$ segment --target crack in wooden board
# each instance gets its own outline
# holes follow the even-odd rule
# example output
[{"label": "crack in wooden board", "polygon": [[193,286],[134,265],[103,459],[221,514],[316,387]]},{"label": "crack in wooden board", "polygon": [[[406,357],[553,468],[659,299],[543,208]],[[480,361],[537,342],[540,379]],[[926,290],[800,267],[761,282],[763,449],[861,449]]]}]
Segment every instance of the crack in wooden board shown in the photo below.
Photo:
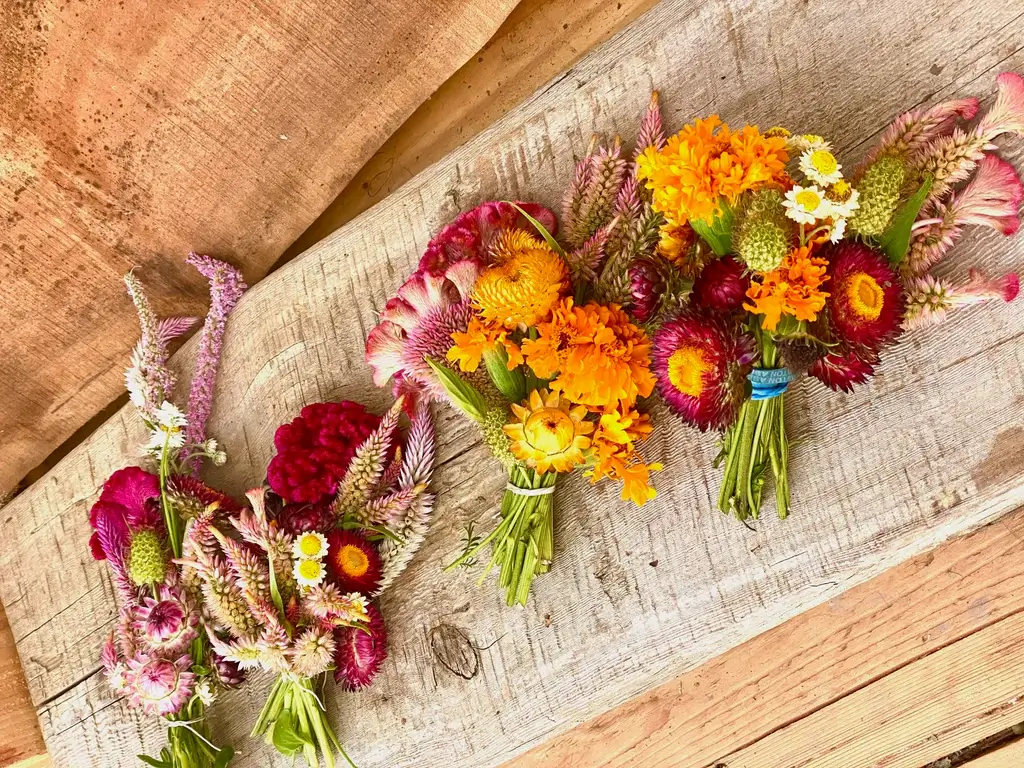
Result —
[{"label": "crack in wooden board", "polygon": [[[1024,466],[1015,461],[984,465],[999,433],[1024,426],[1023,317],[1015,304],[965,312],[943,328],[910,334],[889,355],[872,383],[850,397],[803,384],[788,399],[795,448],[792,459],[795,514],[784,524],[766,517],[754,532],[713,511],[715,441],[674,423],[662,409],[649,453],[667,462],[658,500],[639,510],[620,502],[615,488],[570,478],[559,490],[558,560],[525,610],[507,610],[492,583],[476,590],[472,573],[443,576],[439,568],[457,551],[464,521],[491,519],[504,480],[471,429],[449,411],[442,411],[438,514],[425,548],[382,605],[389,624],[391,656],[373,688],[354,697],[331,691],[335,724],[357,762],[369,765],[443,765],[457,752],[464,766],[491,766],[685,671],[902,560],[1000,515],[1024,501]],[[362,353],[363,334],[457,200],[464,206],[498,193],[556,203],[593,129],[631,138],[652,86],[661,88],[671,127],[713,108],[729,120],[787,124],[828,134],[841,150],[861,146],[906,105],[963,93],[990,94],[999,68],[1023,68],[1021,17],[1000,3],[890,2],[843,8],[785,0],[756,4],[668,0],[583,61],[566,77],[251,291],[228,328],[223,376],[211,429],[229,450],[230,463],[210,479],[235,492],[260,481],[272,450],[272,429],[313,400],[355,396],[383,409],[388,395],[372,388]],[[143,431],[132,413],[121,412],[6,510],[0,532],[0,598],[7,600],[34,701],[43,702],[90,670],[113,615],[110,583],[101,567],[87,559],[87,508],[106,474],[131,460]],[[155,749],[163,738],[159,724],[129,712],[93,676],[47,705],[41,719],[57,765],[106,765],[139,748]],[[214,717],[246,752],[240,766],[281,764],[266,748],[243,739],[269,681],[259,677],[247,692],[229,695]],[[475,647],[489,646],[471,680],[437,669],[428,630],[455,615]],[[957,258],[994,272],[1024,263],[1024,246],[974,232],[956,249]],[[920,33],[899,47],[886,47],[894,24],[913,25]],[[876,51],[871,67],[843,63],[837,50]],[[38,552],[59,553],[61,568],[38,570]],[[190,343],[175,360],[185,370],[195,351]],[[597,575],[618,573],[611,595]],[[1021,147],[1007,144],[1011,161],[1022,164]],[[829,61],[827,82],[816,64]],[[974,473],[985,466],[983,489]]]}]

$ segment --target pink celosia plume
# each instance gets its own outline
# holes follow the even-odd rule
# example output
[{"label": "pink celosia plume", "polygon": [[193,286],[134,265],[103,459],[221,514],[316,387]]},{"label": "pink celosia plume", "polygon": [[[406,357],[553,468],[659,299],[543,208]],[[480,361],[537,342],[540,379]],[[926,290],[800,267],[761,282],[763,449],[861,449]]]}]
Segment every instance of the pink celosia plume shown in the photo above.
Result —
[{"label": "pink celosia plume", "polygon": [[971,97],[943,102],[931,107],[908,111],[897,118],[884,132],[878,144],[865,160],[864,165],[869,164],[885,153],[914,154],[935,138],[950,133],[960,120],[972,120],[977,113],[979,104],[976,98]]},{"label": "pink celosia plume", "polygon": [[989,278],[978,269],[970,269],[968,282],[958,286],[947,280],[926,275],[909,280],[906,286],[908,302],[905,324],[907,328],[925,327],[939,324],[955,309],[996,300],[1012,301],[1019,295],[1020,285],[1019,276],[1013,272],[997,278]]}]

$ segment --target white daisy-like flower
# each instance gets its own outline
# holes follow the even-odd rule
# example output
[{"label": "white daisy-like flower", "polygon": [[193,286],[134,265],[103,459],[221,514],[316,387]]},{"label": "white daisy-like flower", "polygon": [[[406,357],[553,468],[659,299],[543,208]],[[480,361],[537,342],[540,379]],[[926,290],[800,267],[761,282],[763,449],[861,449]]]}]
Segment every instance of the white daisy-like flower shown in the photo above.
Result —
[{"label": "white daisy-like flower", "polygon": [[213,704],[216,699],[216,693],[208,678],[204,678],[196,685],[195,692],[196,697],[207,707]]},{"label": "white daisy-like flower", "polygon": [[314,587],[322,583],[326,575],[326,570],[322,561],[318,559],[300,559],[295,562],[293,569],[293,573],[294,577],[299,584],[306,587]]},{"label": "white daisy-like flower", "polygon": [[125,376],[126,388],[130,396],[130,400],[135,407],[140,409],[145,406],[145,391],[146,383],[141,371],[138,367],[134,365],[127,369]]},{"label": "white daisy-like flower", "polygon": [[145,452],[159,455],[163,450],[165,446],[169,449],[178,449],[184,446],[185,440],[184,432],[180,430],[166,431],[161,427],[157,427],[152,432],[149,440],[144,447]]},{"label": "white daisy-like flower", "polygon": [[833,221],[829,239],[834,244],[839,242],[845,234],[847,226],[847,222],[845,218],[838,218]]},{"label": "white daisy-like flower", "polygon": [[310,531],[299,534],[293,544],[292,549],[293,555],[298,559],[322,559],[328,554],[328,543],[325,535],[317,531]]},{"label": "white daisy-like flower", "polygon": [[800,224],[812,224],[831,215],[832,210],[821,189],[814,185],[807,187],[796,185],[787,192],[783,203],[788,217]]},{"label": "white daisy-like flower", "polygon": [[859,207],[859,191],[851,187],[842,187],[840,194],[845,194],[845,198],[841,199],[835,199],[836,196],[833,191],[842,185],[835,185],[825,194],[835,216],[845,218],[849,218]]},{"label": "white daisy-like flower", "polygon": [[154,414],[155,426],[148,442],[144,448],[146,452],[160,453],[165,446],[169,449],[177,449],[183,447],[185,440],[184,429],[188,421],[183,412],[170,402],[165,400]]},{"label": "white daisy-like flower", "polygon": [[154,415],[157,424],[165,431],[179,430],[184,428],[187,424],[187,420],[184,413],[176,406],[165,399]]},{"label": "white daisy-like flower", "polygon": [[801,154],[799,161],[799,167],[802,173],[811,181],[825,186],[833,184],[842,179],[841,166],[832,152],[824,148],[808,149]]},{"label": "white daisy-like flower", "polygon": [[830,144],[823,137],[812,134],[804,134],[789,137],[786,148],[792,154],[801,153],[810,150],[831,150]]}]

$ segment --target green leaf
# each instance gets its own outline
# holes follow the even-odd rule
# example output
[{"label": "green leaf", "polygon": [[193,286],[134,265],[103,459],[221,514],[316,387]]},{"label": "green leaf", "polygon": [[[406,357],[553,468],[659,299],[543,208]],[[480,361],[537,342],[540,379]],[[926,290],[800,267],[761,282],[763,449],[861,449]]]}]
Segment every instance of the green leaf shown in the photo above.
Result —
[{"label": "green leaf", "polygon": [[508,355],[503,345],[499,344],[492,349],[486,350],[483,354],[483,362],[491,380],[499,391],[512,402],[520,402],[526,398],[526,382],[522,371],[517,367],[512,370],[508,369]]},{"label": "green leaf", "polygon": [[463,379],[454,371],[427,358],[427,362],[431,369],[438,377],[440,382],[455,403],[469,416],[478,422],[482,421],[487,410],[488,406],[482,394],[474,387]]},{"label": "green leaf", "polygon": [[735,215],[733,209],[722,200],[719,212],[711,222],[703,220],[690,220],[690,224],[696,234],[708,243],[716,255],[720,257],[730,254],[732,247],[732,232],[735,221]]},{"label": "green leaf", "polygon": [[268,552],[269,576],[269,586],[273,602],[281,617],[285,617],[284,604],[276,578],[273,558],[272,554]]},{"label": "green leaf", "polygon": [[173,768],[172,764],[149,756],[138,754],[137,758],[144,763],[155,768]]},{"label": "green leaf", "polygon": [[281,713],[274,725],[272,735],[272,744],[280,753],[286,756],[295,756],[305,748],[310,742],[299,734],[296,727],[296,720],[294,714],[288,710]]},{"label": "green leaf", "polygon": [[508,204],[511,205],[536,228],[543,238],[552,249],[565,260],[565,252],[548,230],[536,219],[529,214],[518,205],[510,201],[504,201]]},{"label": "green leaf", "polygon": [[896,213],[891,224],[878,240],[879,247],[886,253],[892,266],[898,266],[905,258],[909,249],[913,226],[934,182],[934,178],[931,174],[927,174],[921,186],[900,208]]},{"label": "green leaf", "polygon": [[230,746],[225,746],[220,749],[214,763],[214,768],[226,768],[235,755],[234,749]]}]

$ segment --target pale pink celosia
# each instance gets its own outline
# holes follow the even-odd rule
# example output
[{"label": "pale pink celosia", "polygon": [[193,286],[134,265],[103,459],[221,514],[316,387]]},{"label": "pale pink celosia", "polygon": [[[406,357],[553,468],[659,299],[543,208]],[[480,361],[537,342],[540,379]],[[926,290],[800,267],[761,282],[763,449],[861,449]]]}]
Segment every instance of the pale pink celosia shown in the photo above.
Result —
[{"label": "pale pink celosia", "polygon": [[167,659],[142,655],[129,659],[124,688],[131,706],[140,708],[148,714],[165,716],[177,713],[192,697],[195,675],[191,672],[192,660],[186,653],[174,661]]},{"label": "pale pink celosia", "polygon": [[634,152],[634,160],[648,148],[652,148],[656,150],[661,150],[665,143],[665,139],[660,104],[660,94],[654,90],[651,95],[647,110],[641,122]]},{"label": "pale pink celosia", "polygon": [[[203,330],[190,391],[186,432],[187,443],[196,446],[204,443],[206,425],[211,410],[214,388],[227,317],[232,311],[247,287],[239,270],[224,262],[204,255],[191,253],[185,261],[208,279],[210,288],[210,306]],[[199,461],[198,456],[191,461],[192,472],[198,471]]]},{"label": "pale pink celosia", "polygon": [[967,283],[958,286],[947,280],[927,275],[910,279],[905,286],[908,299],[904,325],[908,328],[925,327],[940,324],[949,313],[958,308],[1000,299],[1009,303],[1017,297],[1020,287],[1018,275],[1011,273],[998,278],[988,278],[978,270],[971,269]]},{"label": "pale pink celosia", "polygon": [[887,128],[876,146],[865,159],[862,167],[866,166],[884,154],[893,153],[904,155],[914,154],[931,141],[952,131],[959,120],[972,120],[977,113],[979,104],[976,98],[971,97],[944,102],[931,107],[912,110],[902,114]]},{"label": "pale pink celosia", "polygon": [[585,157],[578,163],[574,181],[566,197],[563,207],[562,230],[565,241],[573,248],[578,248],[591,239],[612,216],[619,192],[626,175],[627,163],[623,155],[620,141],[617,136],[612,146],[599,148]]},{"label": "pale pink celosia", "polygon": [[916,222],[908,255],[903,266],[904,275],[921,275],[940,260],[961,234],[965,226],[988,226],[1007,236],[1016,233],[1020,225],[1019,210],[1024,194],[1024,187],[1013,166],[996,156],[989,155],[982,160],[974,177],[966,187],[943,203],[934,204],[923,219]]}]

